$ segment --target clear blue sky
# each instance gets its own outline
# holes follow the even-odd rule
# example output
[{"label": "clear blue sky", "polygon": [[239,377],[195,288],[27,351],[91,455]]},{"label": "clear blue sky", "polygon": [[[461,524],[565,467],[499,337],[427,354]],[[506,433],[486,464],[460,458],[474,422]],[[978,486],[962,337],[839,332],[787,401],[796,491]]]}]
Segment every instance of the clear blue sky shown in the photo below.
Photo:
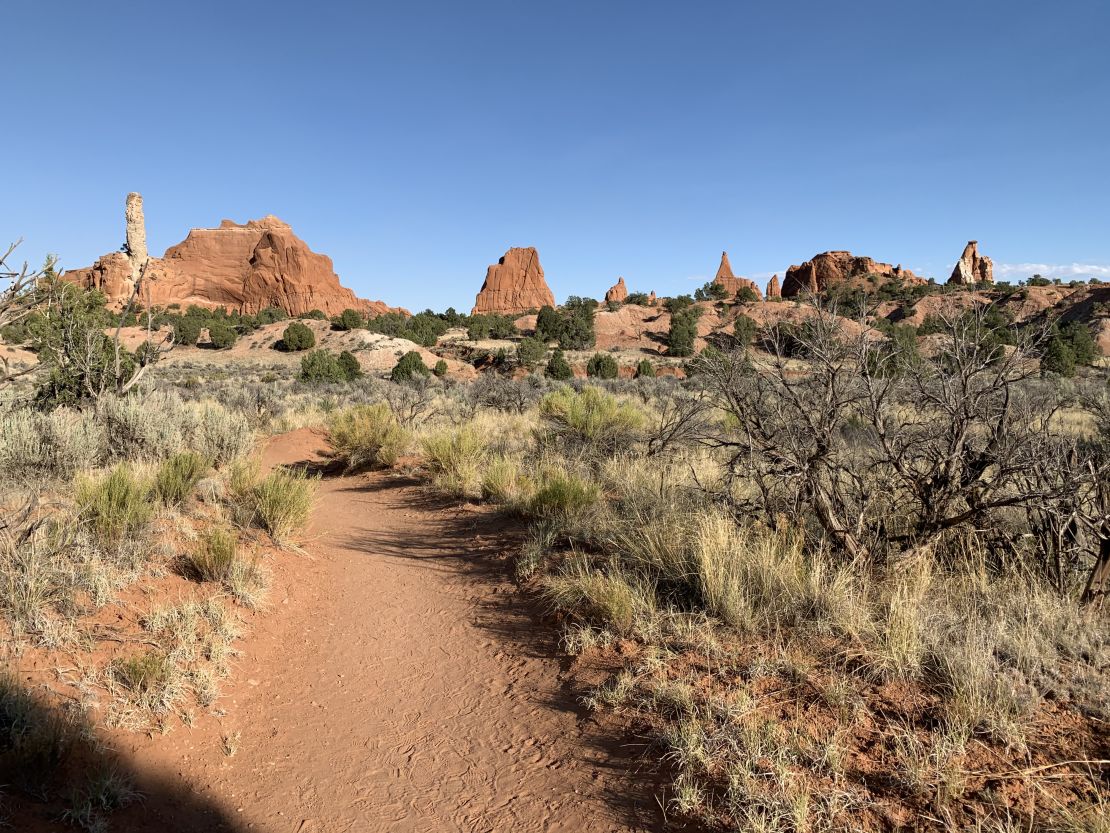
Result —
[{"label": "clear blue sky", "polygon": [[66,267],[83,266],[122,243],[122,201],[130,189],[144,194],[151,251],[158,255],[193,228],[276,213],[316,250],[331,255],[342,280],[362,295],[413,308],[470,308],[488,266],[511,245],[536,245],[556,296],[599,295],[622,274],[631,288],[678,294],[711,277],[725,248],[737,273],[762,277],[828,249],[849,249],[944,279],[969,237],[1001,265],[1001,277],[1026,277],[1032,272],[1110,274],[1110,4],[1102,1],[878,2],[328,2],[32,2],[7,0],[4,13],[1,239],[25,237],[25,257],[57,251]]}]

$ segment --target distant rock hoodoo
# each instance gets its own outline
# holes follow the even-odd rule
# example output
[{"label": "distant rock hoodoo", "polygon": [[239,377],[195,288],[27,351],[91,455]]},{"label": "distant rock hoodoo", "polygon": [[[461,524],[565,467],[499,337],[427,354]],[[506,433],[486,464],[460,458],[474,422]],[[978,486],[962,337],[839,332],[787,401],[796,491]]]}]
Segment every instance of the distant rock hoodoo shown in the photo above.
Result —
[{"label": "distant rock hoodoo", "polygon": [[873,276],[881,280],[895,280],[909,284],[926,283],[923,279],[897,265],[878,262],[869,257],[852,255],[850,251],[836,250],[822,253],[798,266],[791,266],[786,272],[781,289],[781,297],[793,297],[807,292],[817,294],[837,287],[859,283],[864,286],[862,279]]},{"label": "distant rock hoodoo", "polygon": [[781,298],[782,295],[778,275],[774,274],[768,283],[766,291],[766,296],[768,299],[773,298]]},{"label": "distant rock hoodoo", "polygon": [[537,250],[533,247],[513,247],[495,264],[488,267],[486,278],[476,298],[471,314],[519,314],[548,305],[555,306],[554,297],[545,280],[543,268],[540,263]]},{"label": "distant rock hoodoo", "polygon": [[628,295],[628,291],[623,276],[620,276],[616,284],[609,288],[605,294],[605,302],[624,302]]},{"label": "distant rock hoodoo", "polygon": [[991,258],[979,254],[977,241],[972,240],[968,242],[948,281],[949,284],[962,285],[973,285],[977,283],[994,283],[993,266]]},{"label": "distant rock hoodoo", "polygon": [[724,289],[728,298],[734,298],[743,287],[750,289],[758,296],[762,298],[762,294],[757,284],[753,281],[742,277],[736,276],[733,272],[727,253],[723,251],[721,257],[721,261],[713,282]]},{"label": "distant rock hoodoo", "polygon": [[134,193],[128,195],[125,213],[127,243],[124,251],[101,256],[91,267],[65,272],[64,280],[103,292],[114,307],[127,303],[143,264],[148,265],[142,303],[150,305],[194,305],[210,308],[223,307],[249,315],[267,307],[278,307],[293,316],[317,309],[331,316],[350,308],[377,315],[392,309],[382,302],[363,300],[341,285],[329,257],[312,251],[292,230],[290,226],[272,215],[240,225],[226,219],[215,229],[192,229],[184,241],[169,248],[161,259],[148,257],[141,195]]}]

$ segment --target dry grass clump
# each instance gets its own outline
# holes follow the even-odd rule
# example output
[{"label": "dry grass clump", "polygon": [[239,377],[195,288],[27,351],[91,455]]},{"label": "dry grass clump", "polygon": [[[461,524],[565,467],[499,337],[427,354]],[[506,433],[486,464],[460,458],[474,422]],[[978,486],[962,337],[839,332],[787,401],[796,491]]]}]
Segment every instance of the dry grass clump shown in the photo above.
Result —
[{"label": "dry grass clump", "polygon": [[151,501],[152,484],[140,476],[128,464],[119,464],[104,476],[91,476],[80,479],[76,487],[76,501],[80,511],[80,518],[106,544],[119,544],[124,538],[136,535],[148,525],[153,515],[153,505]]},{"label": "dry grass clump", "polygon": [[481,475],[481,497],[493,503],[510,506],[518,506],[526,504],[534,492],[535,484],[522,469],[520,460],[504,455],[496,455],[490,459]]},{"label": "dry grass clump", "polygon": [[68,722],[29,693],[10,672],[3,670],[0,674],[0,770],[9,783],[41,799],[45,797],[47,784],[72,751],[76,739],[74,729]]},{"label": "dry grass clump", "polygon": [[154,479],[154,489],[159,498],[168,506],[176,506],[185,502],[192,494],[198,483],[211,467],[211,461],[200,454],[192,451],[178,453],[166,460],[159,466]]},{"label": "dry grass clump", "polygon": [[404,451],[410,440],[409,432],[399,424],[395,415],[386,403],[379,402],[371,405],[359,405],[337,411],[329,415],[327,423],[330,441],[337,457],[351,470],[374,466],[388,467],[393,465]]},{"label": "dry grass clump", "polygon": [[131,699],[138,707],[158,713],[170,710],[179,693],[176,688],[178,677],[173,662],[163,653],[156,650],[148,650],[141,653],[113,661],[109,669],[111,679],[127,690]]},{"label": "dry grass clump", "polygon": [[307,523],[313,504],[318,478],[309,475],[306,471],[277,468],[264,477],[260,473],[260,461],[255,459],[236,462],[229,470],[227,495],[237,522],[246,525],[256,525],[266,530],[277,543],[281,544]]},{"label": "dry grass clump", "polygon": [[193,551],[185,556],[186,572],[197,581],[223,582],[228,579],[238,558],[238,542],[236,534],[229,530],[216,527],[203,536]]},{"label": "dry grass clump", "polygon": [[604,457],[629,449],[639,438],[647,423],[646,416],[639,409],[595,387],[586,387],[578,392],[568,387],[564,387],[545,396],[539,403],[539,414],[542,421],[541,440],[571,450],[578,450]]},{"label": "dry grass clump", "polygon": [[455,497],[466,498],[477,498],[482,495],[483,473],[488,454],[486,442],[476,429],[469,425],[458,429],[450,429],[433,432],[422,437],[420,443],[425,459],[425,463],[432,475],[432,482],[437,489]]}]

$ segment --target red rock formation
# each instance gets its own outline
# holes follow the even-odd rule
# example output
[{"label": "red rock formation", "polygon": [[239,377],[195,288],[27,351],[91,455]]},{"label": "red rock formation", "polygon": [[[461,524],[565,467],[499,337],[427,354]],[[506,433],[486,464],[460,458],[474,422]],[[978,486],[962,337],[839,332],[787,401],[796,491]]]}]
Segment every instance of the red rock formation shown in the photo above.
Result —
[{"label": "red rock formation", "polygon": [[[340,284],[329,257],[314,252],[280,219],[269,216],[240,225],[225,219],[217,229],[193,229],[183,242],[167,250],[163,258],[150,258],[142,301],[155,307],[173,304],[214,308],[223,307],[250,315],[266,307],[278,307],[293,316],[318,309],[331,316],[350,308],[377,315],[391,310],[383,302],[362,300]],[[124,304],[130,294],[132,266],[123,253],[113,253],[98,259],[92,267],[65,272],[63,278],[82,286],[101,290],[115,307]]]},{"label": "red rock formation", "polygon": [[873,274],[883,280],[896,280],[906,283],[925,283],[924,279],[901,267],[879,262],[864,256],[853,256],[849,251],[829,251],[817,255],[800,266],[791,266],[787,271],[781,287],[781,297],[793,297],[806,292],[815,293],[823,292],[832,287],[857,284],[866,285],[864,278]]},{"label": "red rock formation", "polygon": [[509,249],[497,263],[488,267],[486,278],[476,298],[471,314],[516,314],[548,305],[555,306],[554,297],[545,280],[536,249],[532,247],[514,248]]},{"label": "red rock formation", "polygon": [[972,285],[976,283],[994,283],[993,264],[989,257],[979,255],[976,240],[968,242],[948,281],[949,284],[964,285]]},{"label": "red rock formation", "polygon": [[656,294],[654,290],[649,293],[648,300],[648,306],[653,306],[657,303],[657,298]]},{"label": "red rock formation", "polygon": [[780,283],[777,274],[774,274],[767,285],[766,294],[766,298],[781,298],[782,293],[781,292]]},{"label": "red rock formation", "polygon": [[606,292],[605,297],[605,302],[624,302],[628,295],[628,291],[623,277],[619,277],[617,283]]},{"label": "red rock formation", "polygon": [[758,296],[762,298],[762,294],[757,284],[753,281],[734,274],[726,252],[722,252],[721,261],[713,282],[721,286],[725,289],[728,298],[734,298],[741,289],[746,287],[752,290]]}]

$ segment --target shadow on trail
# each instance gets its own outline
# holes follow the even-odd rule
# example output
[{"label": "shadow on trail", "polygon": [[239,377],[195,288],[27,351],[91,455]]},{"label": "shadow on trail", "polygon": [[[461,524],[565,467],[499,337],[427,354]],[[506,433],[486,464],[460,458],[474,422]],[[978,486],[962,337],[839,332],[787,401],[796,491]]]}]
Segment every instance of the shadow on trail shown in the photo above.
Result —
[{"label": "shadow on trail", "polygon": [[[246,833],[247,827],[234,813],[197,794],[193,786],[182,780],[143,770],[103,744],[92,726],[80,719],[63,717],[59,709],[12,675],[0,676],[0,828],[29,833],[88,830],[125,831],[129,833],[193,833],[201,830],[216,833]],[[107,785],[115,783],[137,793],[121,807],[115,805],[125,791]]]},{"label": "shadow on trail", "polygon": [[573,714],[583,731],[582,740],[601,757],[582,760],[586,766],[611,771],[620,789],[607,789],[603,797],[629,827],[641,830],[701,830],[697,826],[685,827],[665,818],[658,799],[668,779],[658,763],[646,755],[652,741],[615,716],[594,713],[581,702],[590,687],[571,672],[576,660],[560,647],[558,620],[541,598],[514,580],[513,557],[521,549],[525,522],[488,509],[435,494],[414,477],[386,476],[354,480],[342,491],[365,494],[403,491],[403,507],[422,517],[411,532],[374,529],[371,517],[365,527],[354,530],[341,544],[368,557],[413,561],[430,570],[453,573],[468,582],[473,591],[476,608],[473,624],[499,642],[510,655],[542,659],[558,666],[557,685],[538,704],[555,711]]}]

